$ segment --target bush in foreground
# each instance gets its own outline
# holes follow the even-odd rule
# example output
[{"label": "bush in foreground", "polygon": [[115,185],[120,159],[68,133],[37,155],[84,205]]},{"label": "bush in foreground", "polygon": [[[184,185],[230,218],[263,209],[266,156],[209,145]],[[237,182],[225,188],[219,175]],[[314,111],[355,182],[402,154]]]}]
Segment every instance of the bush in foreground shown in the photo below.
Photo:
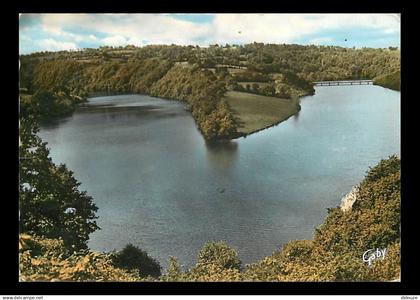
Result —
[{"label": "bush in foreground", "polygon": [[148,276],[157,277],[161,276],[161,267],[159,263],[155,259],[150,257],[146,252],[135,246],[131,244],[128,244],[120,251],[116,253],[113,259],[114,264],[118,267],[123,269],[130,270],[137,270],[142,277]]},{"label": "bush in foreground", "polygon": [[115,267],[112,261],[112,255],[90,251],[86,251],[78,253],[69,253],[66,248],[62,239],[48,239],[24,234],[19,235],[19,243],[20,261],[19,265],[20,281],[140,281],[141,279],[135,272],[131,272]]}]

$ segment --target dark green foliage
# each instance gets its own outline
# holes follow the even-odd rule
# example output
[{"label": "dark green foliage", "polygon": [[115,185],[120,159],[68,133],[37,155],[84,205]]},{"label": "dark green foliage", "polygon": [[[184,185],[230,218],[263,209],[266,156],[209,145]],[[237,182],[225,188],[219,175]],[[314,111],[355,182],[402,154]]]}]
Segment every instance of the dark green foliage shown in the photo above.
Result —
[{"label": "dark green foliage", "polygon": [[258,72],[247,70],[234,76],[235,78],[238,82],[267,82],[271,81],[271,77],[266,74]]},{"label": "dark green foliage", "polygon": [[71,95],[67,90],[58,90],[54,92],[50,90],[39,89],[32,95],[20,95],[20,115],[23,117],[33,116],[37,121],[46,121],[67,115],[73,112],[77,104],[84,101],[84,98],[76,95]]},{"label": "dark green foliage", "polygon": [[49,238],[62,238],[67,248],[75,250],[86,248],[90,233],[98,229],[95,221],[97,208],[93,203],[92,198],[85,193],[78,190],[80,183],[73,177],[73,173],[67,169],[65,165],[55,165],[49,156],[49,151],[46,146],[36,134],[38,129],[31,117],[20,119],[19,172],[19,188],[20,232],[39,235]]},{"label": "dark green foliage", "polygon": [[37,92],[33,95],[32,99],[34,103],[37,107],[38,111],[40,111],[44,114],[47,115],[51,115],[56,109],[56,105],[53,93],[45,90],[37,90]]},{"label": "dark green foliage", "polygon": [[137,270],[142,277],[150,276],[155,277],[159,277],[161,274],[161,267],[159,263],[154,259],[149,256],[146,252],[135,246],[131,244],[127,244],[121,251],[117,252],[113,259],[114,264],[119,268],[130,270]]},{"label": "dark green foliage", "polygon": [[36,57],[30,56],[21,56],[20,59],[19,85],[20,88],[24,88],[28,91],[26,92],[32,93],[33,89],[33,85],[34,71],[39,61]]},{"label": "dark green foliage", "polygon": [[312,94],[315,92],[313,87],[311,83],[306,80],[301,78],[294,73],[289,71],[287,71],[282,73],[285,79],[285,81],[288,85],[293,86],[302,90],[307,91]]}]

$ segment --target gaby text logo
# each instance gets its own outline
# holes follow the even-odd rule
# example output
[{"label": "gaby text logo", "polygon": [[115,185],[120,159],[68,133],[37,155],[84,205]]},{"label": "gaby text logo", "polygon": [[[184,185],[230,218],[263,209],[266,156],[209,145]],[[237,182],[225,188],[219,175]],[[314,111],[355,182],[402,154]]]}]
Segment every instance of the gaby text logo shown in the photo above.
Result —
[{"label": "gaby text logo", "polygon": [[374,249],[370,249],[364,252],[363,255],[363,262],[367,262],[369,266],[376,260],[379,259],[384,260],[385,258],[387,249],[385,248],[383,249],[378,248]]}]

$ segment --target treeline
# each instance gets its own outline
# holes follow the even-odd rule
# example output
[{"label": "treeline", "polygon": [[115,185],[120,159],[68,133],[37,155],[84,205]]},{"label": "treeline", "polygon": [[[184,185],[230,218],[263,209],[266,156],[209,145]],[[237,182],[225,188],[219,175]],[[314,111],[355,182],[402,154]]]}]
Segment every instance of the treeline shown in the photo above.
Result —
[{"label": "treeline", "polygon": [[24,93],[20,93],[20,103],[19,112],[21,116],[27,117],[31,116],[35,118],[40,122],[49,121],[55,118],[62,117],[71,114],[75,109],[77,104],[84,102],[87,98],[71,94],[64,89],[53,92],[49,90],[39,89],[32,95]]},{"label": "treeline", "polygon": [[86,79],[85,84],[85,89],[89,92],[109,92],[132,93],[149,94],[152,85],[167,73],[171,68],[173,64],[165,60],[161,60],[154,58],[141,60],[135,59],[129,59],[126,63],[112,62],[105,62],[98,65],[87,67],[85,74]]},{"label": "treeline", "polygon": [[[65,256],[68,251],[62,239],[22,234],[20,238],[20,279],[26,281],[35,281],[39,280],[50,281],[389,281],[399,279],[400,273],[400,161],[396,156],[392,156],[370,169],[365,178],[359,186],[355,201],[350,210],[343,211],[340,207],[329,209],[326,219],[322,225],[318,227],[312,240],[291,241],[273,254],[255,263],[243,266],[236,251],[223,242],[207,242],[199,252],[196,264],[184,272],[176,258],[169,256],[169,266],[164,275],[161,274],[159,264],[139,248],[129,245],[119,252],[99,253],[87,249]],[[387,249],[384,259],[371,260],[371,265],[363,261],[363,255],[368,249]]]},{"label": "treeline", "polygon": [[315,91],[312,84],[306,80],[299,77],[295,74],[288,71],[281,74],[272,74],[267,81],[265,77],[261,77],[262,73],[248,71],[248,72],[241,73],[233,76],[232,89],[237,91],[257,94],[267,96],[290,99],[294,96],[298,96],[299,97],[307,95],[312,95]]},{"label": "treeline", "polygon": [[88,64],[68,58],[51,60],[44,60],[40,61],[36,59],[30,60],[25,57],[22,61],[20,73],[21,77],[20,83],[22,88],[26,88],[29,93],[34,93],[39,90],[58,91],[67,91],[75,95],[84,96],[91,92],[125,92],[148,93],[151,85],[159,79],[171,68],[172,64],[166,61],[162,61],[157,59],[148,59],[142,60],[132,59],[124,63],[109,61],[103,61],[97,64]]},{"label": "treeline", "polygon": [[43,52],[20,56],[24,59],[54,60],[69,58],[85,63],[100,63],[105,60],[122,62],[132,58],[141,59],[156,58],[173,62],[187,62],[191,64],[197,64],[202,68],[215,68],[222,65],[246,68],[252,71],[261,72],[265,74],[276,73],[281,73],[289,71],[309,81],[348,79],[372,79],[380,75],[391,73],[400,69],[400,50],[394,47],[384,48],[347,48],[336,46],[323,46],[309,45],[252,43],[244,45],[219,45],[215,44],[208,47],[167,45],[152,45],[141,47],[130,46],[122,47],[101,47],[97,49],[86,49],[78,51]]}]

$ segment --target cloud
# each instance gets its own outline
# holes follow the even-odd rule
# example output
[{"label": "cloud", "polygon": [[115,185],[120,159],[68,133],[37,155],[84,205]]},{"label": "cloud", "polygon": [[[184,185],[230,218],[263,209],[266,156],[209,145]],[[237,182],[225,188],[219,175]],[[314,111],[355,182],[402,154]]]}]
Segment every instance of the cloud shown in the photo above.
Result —
[{"label": "cloud", "polygon": [[330,44],[335,40],[331,37],[319,37],[317,38],[309,39],[308,44],[318,45],[325,44]]},{"label": "cloud", "polygon": [[173,43],[185,45],[186,44],[191,44],[194,40],[211,32],[209,24],[200,24],[178,19],[165,15],[139,14],[106,14],[98,15],[76,14],[71,14],[51,15],[42,15],[41,21],[44,29],[57,33],[65,27],[78,27],[85,30],[100,33],[106,36],[102,41],[107,42],[121,42],[123,39],[139,43],[146,38],[150,43],[161,44],[169,44]]},{"label": "cloud", "polygon": [[[231,43],[239,44],[256,42],[273,43],[304,43],[324,44],[337,42],[336,38],[326,33],[333,32],[338,36],[346,36],[351,32],[353,37],[362,36],[367,32],[371,32],[376,36],[370,40],[362,39],[366,46],[381,45],[385,47],[399,43],[400,27],[400,16],[396,14],[216,14],[212,15],[188,14],[33,14],[20,16],[20,34],[30,36],[34,43],[44,41],[51,49],[55,44],[57,48],[66,45],[70,47],[97,47],[103,45],[117,46],[131,44],[138,46],[149,44],[207,45],[216,43],[220,44]],[[357,27],[361,34],[354,34]]]},{"label": "cloud", "polygon": [[216,31],[214,38],[222,43],[234,41],[250,43],[254,41],[270,43],[291,43],[303,37],[317,33],[321,35],[324,30],[340,29],[344,32],[354,27],[363,27],[367,30],[372,29],[380,29],[387,33],[399,33],[400,29],[399,20],[392,15],[366,14],[263,14],[221,14],[216,16],[214,24]]},{"label": "cloud", "polygon": [[104,44],[104,45],[111,46],[116,46],[125,45],[127,44],[127,40],[125,37],[121,36],[112,36],[105,38],[101,40]]},{"label": "cloud", "polygon": [[76,44],[75,43],[67,42],[63,42],[52,39],[46,39],[38,41],[38,45],[45,51],[51,51],[70,50],[76,50],[77,48]]},{"label": "cloud", "polygon": [[92,34],[84,35],[76,34],[64,31],[63,29],[57,26],[50,26],[43,24],[41,28],[45,32],[50,34],[53,36],[63,39],[71,40],[75,42],[80,42],[88,40],[91,41],[97,41],[97,38]]}]

